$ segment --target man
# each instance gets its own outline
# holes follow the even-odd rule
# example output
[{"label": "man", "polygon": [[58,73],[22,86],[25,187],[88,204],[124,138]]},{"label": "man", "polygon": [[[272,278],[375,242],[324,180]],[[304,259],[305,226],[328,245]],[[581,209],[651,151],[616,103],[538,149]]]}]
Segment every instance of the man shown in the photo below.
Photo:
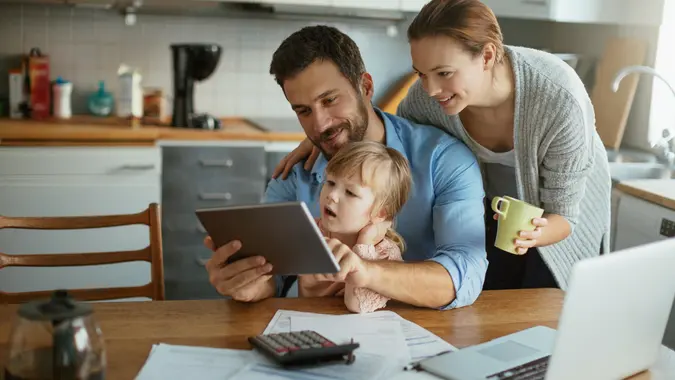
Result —
[{"label": "man", "polygon": [[[316,218],[319,214],[319,195],[324,178],[324,169],[331,156],[349,142],[365,140],[378,141],[401,152],[409,161],[413,176],[413,188],[408,201],[396,219],[396,229],[408,243],[402,261],[366,261],[335,240],[328,242],[335,255],[339,252],[340,274],[333,277],[338,281],[353,281],[389,298],[417,306],[444,309],[465,306],[473,303],[481,291],[487,267],[484,221],[483,184],[476,158],[465,145],[439,129],[414,124],[407,120],[381,111],[372,106],[373,79],[366,71],[358,47],[349,37],[331,26],[314,26],[304,28],[288,37],[274,54],[270,69],[296,114],[308,138],[322,153],[311,170],[305,170],[300,162],[295,165],[285,180],[278,178],[268,184],[265,202],[304,201]],[[276,295],[281,296],[293,278],[270,277],[271,265],[262,257],[249,258],[224,266],[225,260],[240,248],[240,242],[232,242],[217,250],[207,265],[211,282],[221,294],[243,301],[255,301]],[[213,244],[208,237],[205,243],[213,250]]]}]

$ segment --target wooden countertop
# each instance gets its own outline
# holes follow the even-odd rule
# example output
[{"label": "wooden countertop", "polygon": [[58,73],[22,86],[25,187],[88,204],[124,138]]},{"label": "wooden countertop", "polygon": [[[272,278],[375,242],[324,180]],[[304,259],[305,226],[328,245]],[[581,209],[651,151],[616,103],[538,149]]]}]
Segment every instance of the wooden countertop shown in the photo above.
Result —
[{"label": "wooden countertop", "polygon": [[153,145],[159,140],[236,140],[269,141],[302,141],[305,137],[304,133],[290,132],[269,132],[242,118],[231,118],[221,119],[223,123],[223,129],[215,131],[166,127],[168,126],[145,125],[133,127],[128,123],[115,118],[100,118],[78,115],[69,120],[48,120],[44,121],[26,120],[0,119],[0,145],[7,146],[56,145]]},{"label": "wooden countertop", "polygon": [[675,179],[651,179],[649,180],[637,180],[621,182],[617,184],[616,188],[621,191],[628,194],[665,207],[671,210],[675,210]]},{"label": "wooden countertop", "polygon": [[[106,378],[119,380],[134,379],[146,361],[152,345],[159,343],[241,349],[251,349],[246,337],[261,333],[277,310],[282,309],[331,314],[348,314],[341,297],[330,298],[275,298],[252,304],[247,304],[226,300],[130,302],[116,302],[94,303],[94,315],[101,328],[106,344],[108,366]],[[538,325],[544,325],[556,328],[565,294],[559,289],[525,289],[521,290],[484,291],[472,306],[446,311],[416,308],[391,301],[387,308],[427,329],[458,348],[476,344]],[[675,372],[675,353],[663,347],[658,361],[650,370],[637,375],[633,379],[672,379]],[[0,305],[0,368],[4,367],[8,348],[9,333],[17,310],[17,305]]]}]

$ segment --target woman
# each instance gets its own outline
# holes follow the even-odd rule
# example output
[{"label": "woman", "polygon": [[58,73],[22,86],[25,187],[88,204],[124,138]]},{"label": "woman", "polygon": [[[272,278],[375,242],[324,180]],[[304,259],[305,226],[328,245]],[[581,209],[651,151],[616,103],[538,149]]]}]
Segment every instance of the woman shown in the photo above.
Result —
[{"label": "woman", "polygon": [[[566,289],[573,264],[579,260],[607,252],[609,245],[611,183],[606,151],[595,129],[594,110],[583,83],[571,67],[553,55],[533,49],[504,45],[500,27],[492,11],[479,0],[432,0],[423,8],[407,29],[413,65],[420,79],[411,88],[399,107],[399,115],[419,123],[439,127],[463,141],[478,157],[483,172],[486,202],[486,234],[489,265],[483,289],[554,287]],[[545,209],[543,217],[532,220],[536,228],[533,232],[523,232],[516,241],[518,255],[509,254],[494,247],[496,216],[488,207],[492,197],[508,195]],[[289,167],[310,154],[309,144],[303,144],[277,167]]]}]

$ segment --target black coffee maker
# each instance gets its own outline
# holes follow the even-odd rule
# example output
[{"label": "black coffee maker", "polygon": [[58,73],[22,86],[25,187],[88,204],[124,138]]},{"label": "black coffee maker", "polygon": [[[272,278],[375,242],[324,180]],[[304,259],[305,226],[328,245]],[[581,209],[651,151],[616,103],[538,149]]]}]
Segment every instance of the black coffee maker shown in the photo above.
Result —
[{"label": "black coffee maker", "polygon": [[174,98],[173,103],[172,126],[177,127],[207,129],[217,129],[221,127],[219,120],[212,116],[204,114],[200,115],[194,115],[194,81],[204,81],[213,73],[219,62],[222,50],[221,46],[214,44],[171,44],[174,78]]}]

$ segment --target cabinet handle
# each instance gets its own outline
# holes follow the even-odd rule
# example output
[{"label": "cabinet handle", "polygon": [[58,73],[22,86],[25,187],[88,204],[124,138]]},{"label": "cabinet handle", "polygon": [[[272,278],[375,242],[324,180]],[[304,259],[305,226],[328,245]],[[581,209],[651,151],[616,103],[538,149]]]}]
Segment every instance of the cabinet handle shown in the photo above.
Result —
[{"label": "cabinet handle", "polygon": [[231,159],[217,160],[208,160],[200,159],[199,161],[202,166],[209,167],[232,167],[233,165],[233,160]]},{"label": "cabinet handle", "polygon": [[521,3],[525,4],[536,5],[543,5],[543,6],[547,5],[547,0],[521,0]]},{"label": "cabinet handle", "polygon": [[201,200],[231,200],[232,196],[231,193],[227,192],[228,193],[200,193],[199,197],[200,197]]},{"label": "cabinet handle", "polygon": [[127,164],[122,166],[121,165],[121,169],[126,170],[151,170],[155,168],[155,164]]},{"label": "cabinet handle", "polygon": [[199,265],[206,267],[205,266],[209,260],[209,259],[199,257],[195,257],[196,261]]}]

